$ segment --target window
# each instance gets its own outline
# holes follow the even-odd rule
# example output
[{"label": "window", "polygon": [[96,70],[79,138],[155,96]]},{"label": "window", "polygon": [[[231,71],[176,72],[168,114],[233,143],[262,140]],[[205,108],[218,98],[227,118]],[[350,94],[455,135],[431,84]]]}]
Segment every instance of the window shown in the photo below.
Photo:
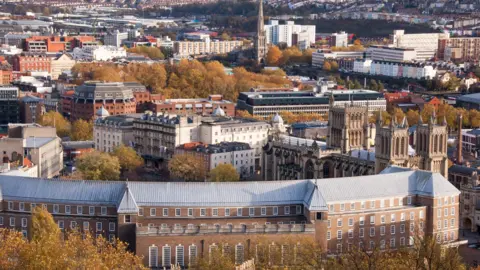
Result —
[{"label": "window", "polygon": [[25,211],[25,203],[21,202],[19,204],[19,210],[21,211]]},{"label": "window", "polygon": [[101,209],[101,215],[107,215],[107,207],[102,206]]},{"label": "window", "polygon": [[452,231],[451,230],[450,235],[451,240],[455,240],[455,233],[456,232]]},{"label": "window", "polygon": [[331,232],[329,231],[327,231],[327,240],[330,240],[331,238]]},{"label": "window", "polygon": [[351,203],[350,206],[350,210],[355,210],[355,203]]},{"label": "window", "polygon": [[455,198],[453,195],[450,199],[450,203],[453,204],[455,203]]},{"label": "window", "polygon": [[278,208],[279,207],[275,206],[273,208],[273,215],[278,215]]},{"label": "window", "polygon": [[375,244],[374,241],[370,241],[369,243],[370,249],[374,249],[375,248]]},{"label": "window", "polygon": [[28,223],[27,220],[27,218],[22,218],[21,221],[21,226],[24,228],[26,228]]},{"label": "window", "polygon": [[81,206],[77,206],[77,214],[81,215],[82,213],[83,215],[83,207]]},{"label": "window", "polygon": [[89,225],[90,225],[88,221],[84,221],[83,224],[83,229],[86,231],[90,230],[89,229]]},{"label": "window", "polygon": [[66,205],[65,208],[65,213],[67,214],[71,214],[71,206],[70,205]]},{"label": "window", "polygon": [[409,225],[410,229],[409,227],[410,231],[410,232],[414,232],[414,222],[410,222],[410,227]]},{"label": "window", "polygon": [[364,228],[360,228],[359,231],[359,237],[362,238],[364,237]]},{"label": "window", "polygon": [[10,217],[10,226],[15,226],[15,218],[14,217]]},{"label": "window", "polygon": [[406,238],[402,237],[400,239],[400,246],[405,246],[405,239]]},{"label": "window", "polygon": [[176,208],[175,211],[175,216],[180,216],[181,214],[181,209],[180,208]]},{"label": "window", "polygon": [[168,210],[170,209],[167,208],[163,208],[163,216],[167,216],[169,215],[168,211],[169,212]]},{"label": "window", "polygon": [[341,204],[340,205],[340,211],[345,211],[345,204],[343,203]]},{"label": "window", "polygon": [[95,213],[95,207],[94,206],[90,206],[89,209],[89,215],[94,215]]},{"label": "window", "polygon": [[71,221],[70,223],[70,227],[72,230],[76,228],[77,224],[76,221]]},{"label": "window", "polygon": [[54,204],[53,207],[53,213],[59,213],[59,205],[58,204]]},{"label": "window", "polygon": [[102,222],[96,222],[96,231],[98,232],[102,231]]},{"label": "window", "polygon": [[396,226],[395,225],[391,225],[390,228],[390,233],[391,235],[395,235]]},{"label": "window", "polygon": [[237,244],[235,247],[235,263],[238,264],[242,264],[244,261],[244,246],[241,244]]},{"label": "window", "polygon": [[59,220],[58,222],[58,226],[60,230],[63,230],[64,228],[64,221],[63,220]]},{"label": "window", "polygon": [[337,244],[337,253],[342,253],[342,244]]},{"label": "window", "polygon": [[162,266],[165,267],[170,267],[171,265],[171,247],[167,245],[162,248]]},{"label": "window", "polygon": [[334,205],[329,205],[329,212],[334,212]]},{"label": "window", "polygon": [[380,243],[380,249],[385,249],[385,240],[381,240]]},{"label": "window", "polygon": [[255,214],[255,208],[251,208],[253,207],[249,208],[249,216],[254,216]]},{"label": "window", "polygon": [[415,214],[414,212],[410,212],[410,220],[414,220]]},{"label": "window", "polygon": [[35,203],[31,203],[30,206],[30,211],[33,212],[33,211],[36,207],[36,204]]},{"label": "window", "polygon": [[197,251],[197,247],[195,245],[191,245],[190,247],[189,245],[189,261],[190,265],[195,265],[196,261]]},{"label": "window", "polygon": [[[188,208],[188,216],[193,216],[193,209],[192,208]],[[226,213],[227,208],[225,211]]]},{"label": "window", "polygon": [[374,209],[375,207],[375,201],[370,201],[370,208]]},{"label": "window", "polygon": [[298,214],[302,214],[302,209],[300,205],[297,205],[296,208],[296,212],[297,216]]},{"label": "window", "polygon": [[364,226],[365,218],[364,217],[360,217],[359,220],[359,224],[360,226]]},{"label": "window", "polygon": [[371,237],[375,236],[375,227],[370,227],[370,235]]},{"label": "window", "polygon": [[218,216],[218,208],[213,208],[212,211],[212,216]]},{"label": "window", "polygon": [[242,216],[242,208],[237,208],[237,216]]},{"label": "window", "polygon": [[360,203],[361,209],[365,209],[365,201],[363,201]]},{"label": "window", "polygon": [[125,215],[124,218],[124,223],[130,223],[131,221],[131,216],[129,215]]},{"label": "window", "polygon": [[354,219],[353,218],[349,218],[348,221],[348,226],[353,226],[354,222]]},{"label": "window", "polygon": [[115,230],[115,223],[113,222],[109,222],[109,230],[110,232],[114,232]]},{"label": "window", "polygon": [[180,266],[184,266],[184,247],[180,245],[176,247],[176,252],[175,263]]},{"label": "window", "polygon": [[261,210],[261,215],[264,215],[262,216],[266,215],[266,207],[262,207]]},{"label": "window", "polygon": [[354,235],[353,230],[354,229],[349,229],[348,232],[348,238],[353,238]]},{"label": "window", "polygon": [[11,201],[9,201],[8,204],[8,210],[13,210],[14,208],[14,203]]},{"label": "window", "polygon": [[385,235],[385,229],[386,231],[385,226],[380,226],[380,235],[383,235],[381,236]]},{"label": "window", "polygon": [[340,217],[338,220],[337,218],[337,227],[342,227],[343,225],[343,221]]},{"label": "window", "polygon": [[395,222],[396,220],[396,215],[395,214],[391,214],[391,222]]},{"label": "window", "polygon": [[380,201],[380,207],[383,208],[385,207],[385,200],[383,199],[381,200]]},{"label": "window", "polygon": [[370,224],[375,224],[375,216],[370,216]]},{"label": "window", "polygon": [[424,218],[424,213],[422,209],[419,213],[419,218],[422,219]]},{"label": "window", "polygon": [[285,215],[289,215],[290,213],[290,207],[289,206],[285,206],[284,209],[284,213]]},{"label": "window", "polygon": [[201,208],[200,211],[200,216],[206,216],[206,208]]},{"label": "window", "polygon": [[448,208],[444,208],[444,215],[445,217],[448,216]]},{"label": "window", "polygon": [[403,206],[403,198],[399,198],[398,200],[399,204],[399,206]]},{"label": "window", "polygon": [[448,228],[448,221],[446,218],[444,221],[444,229]]},{"label": "window", "polygon": [[225,216],[230,216],[230,208],[225,208]]},{"label": "window", "polygon": [[455,214],[455,207],[452,207],[450,213],[453,217]]},{"label": "window", "polygon": [[385,215],[382,215],[381,218],[381,224],[385,224],[386,220],[386,219]]},{"label": "window", "polygon": [[400,233],[405,233],[405,224],[400,224]]},{"label": "window", "polygon": [[452,218],[450,224],[450,225],[452,228],[455,227],[455,219]]},{"label": "window", "polygon": [[441,209],[437,209],[437,216],[438,218],[441,217],[442,213],[441,215]]},{"label": "window", "polygon": [[437,223],[437,230],[440,230],[441,228],[441,220],[438,220]]},{"label": "window", "polygon": [[390,241],[390,248],[395,248],[395,238],[391,238]]},{"label": "window", "polygon": [[409,196],[407,198],[407,204],[410,205],[412,204],[412,198],[413,197]]},{"label": "window", "polygon": [[149,266],[150,268],[154,268],[158,267],[158,247],[154,245],[153,245],[149,247]]},{"label": "window", "polygon": [[150,208],[150,216],[156,216],[156,208]]},{"label": "window", "polygon": [[401,221],[405,221],[405,213],[401,213]]},{"label": "window", "polygon": [[337,232],[337,239],[342,239],[342,232],[343,231],[339,230]]}]

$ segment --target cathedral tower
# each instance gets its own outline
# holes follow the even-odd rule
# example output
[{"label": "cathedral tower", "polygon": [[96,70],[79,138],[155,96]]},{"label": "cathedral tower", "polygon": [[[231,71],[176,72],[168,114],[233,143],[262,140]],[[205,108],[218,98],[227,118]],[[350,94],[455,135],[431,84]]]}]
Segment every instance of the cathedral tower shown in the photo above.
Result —
[{"label": "cathedral tower", "polygon": [[256,61],[260,64],[265,62],[265,60],[267,52],[266,37],[266,33],[264,27],[263,6],[263,0],[259,0],[258,18],[257,25],[257,33],[255,37],[254,45],[255,53],[255,57]]},{"label": "cathedral tower", "polygon": [[382,118],[382,114],[380,111],[376,125],[375,148],[375,174],[377,174],[390,165],[394,165],[407,168],[409,160],[409,155],[408,151],[409,139],[408,127],[406,119],[405,117],[402,122],[403,123],[397,124],[394,116],[389,126],[383,126],[384,123]]},{"label": "cathedral tower", "polygon": [[416,153],[420,158],[419,165],[419,169],[441,173],[446,178],[448,178],[447,140],[448,137],[447,124],[445,117],[442,124],[438,124],[436,118],[435,111],[426,125],[420,117],[416,132]]}]

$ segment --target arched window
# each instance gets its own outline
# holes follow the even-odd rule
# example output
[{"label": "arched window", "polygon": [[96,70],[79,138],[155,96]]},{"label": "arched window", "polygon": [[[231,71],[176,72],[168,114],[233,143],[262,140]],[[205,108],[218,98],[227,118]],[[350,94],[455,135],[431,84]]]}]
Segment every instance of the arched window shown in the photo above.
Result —
[{"label": "arched window", "polygon": [[194,265],[196,264],[197,250],[197,246],[195,245],[190,245],[189,248],[189,263],[190,265]]},{"label": "arched window", "polygon": [[242,264],[244,261],[244,246],[240,243],[235,246],[235,263],[238,264]]},{"label": "arched window", "polygon": [[184,266],[184,247],[182,245],[178,245],[176,248],[176,253],[175,262],[180,266]]},{"label": "arched window", "polygon": [[434,143],[433,147],[434,146],[433,152],[436,153],[437,153],[438,149],[438,135],[434,135],[433,139]]},{"label": "arched window", "polygon": [[158,247],[154,245],[153,245],[149,247],[149,267],[154,268],[154,267],[158,267]]},{"label": "arched window", "polygon": [[438,148],[440,148],[440,152],[443,153],[444,151],[444,135],[442,135],[444,134],[440,135],[440,140],[439,138],[440,142],[439,140],[440,147]]},{"label": "arched window", "polygon": [[404,155],[407,153],[405,152],[406,150],[405,143],[406,139],[404,136],[401,140],[401,154]]},{"label": "arched window", "polygon": [[400,153],[400,139],[397,137],[395,141],[395,154],[397,157]]}]

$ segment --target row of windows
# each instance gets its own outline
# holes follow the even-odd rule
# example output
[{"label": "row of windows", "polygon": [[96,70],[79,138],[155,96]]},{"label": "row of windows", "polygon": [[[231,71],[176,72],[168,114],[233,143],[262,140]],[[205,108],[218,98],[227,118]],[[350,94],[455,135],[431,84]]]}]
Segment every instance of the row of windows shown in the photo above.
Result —
[{"label": "row of windows", "polygon": [[[370,227],[368,231],[370,237],[374,237],[376,235],[376,231],[377,231],[376,227]],[[379,229],[379,234],[382,236],[386,235],[386,226],[380,226]],[[359,228],[358,235],[358,237],[362,238],[365,237],[365,228]],[[339,240],[343,239],[343,231],[341,230],[337,230],[336,239]],[[396,225],[390,225],[390,235],[395,235],[396,233]],[[352,229],[347,230],[348,238],[354,238],[354,230]],[[405,232],[405,224],[400,224],[399,229],[400,234],[406,233]],[[413,221],[409,226],[409,231],[413,233],[415,231],[415,227]],[[331,236],[331,231],[327,231],[327,240],[331,240],[332,234]],[[423,222],[420,222],[419,226],[422,231],[423,229]]]},{"label": "row of windows", "polygon": [[[21,227],[23,228],[27,228],[28,226],[28,219],[26,218],[21,218]],[[9,220],[9,225],[13,227],[14,226],[16,226],[16,218],[14,217],[10,217]],[[0,226],[3,225],[4,225],[4,218],[2,217],[0,217]]]},{"label": "row of windows", "polygon": [[[96,228],[95,226],[96,232],[102,232],[103,230],[103,223],[101,222],[96,222]],[[58,226],[61,230],[65,229],[65,221],[63,220],[58,220],[57,222]],[[88,221],[84,221],[83,224],[83,230],[86,231],[90,230],[90,222]],[[77,229],[78,226],[79,228],[79,224],[75,221],[70,221],[70,229]],[[111,232],[115,232],[115,222],[109,222],[109,225],[108,230]]]},{"label": "row of windows", "polygon": [[[448,208],[444,208],[443,213],[446,218],[449,214],[449,210]],[[437,217],[440,218],[442,217],[442,209],[437,209]],[[455,207],[451,207],[450,211],[450,215],[453,216],[455,216]]]},{"label": "row of windows", "polygon": [[[448,219],[444,219],[443,224],[443,228],[446,229],[449,227],[449,224]],[[437,230],[441,230],[442,228],[442,220],[437,220]],[[450,227],[453,228],[455,227],[455,220],[453,217],[451,220],[450,218]]]},{"label": "row of windows", "polygon": [[[390,214],[390,222],[393,222],[392,223],[397,221],[396,216],[397,218],[397,214],[393,213],[394,214]],[[381,215],[380,218],[380,222],[381,224],[385,224],[387,220],[387,216],[385,215]],[[354,226],[355,219],[356,218],[352,217],[348,219],[348,226]],[[363,217],[359,217],[358,222],[359,220],[359,225],[361,226],[365,225],[365,217],[361,216]],[[342,227],[343,225],[343,218],[338,218],[337,221],[337,227]],[[369,217],[370,224],[374,224],[376,223],[376,219],[374,215],[373,215]],[[406,213],[400,213],[400,221],[405,221],[406,219]],[[415,212],[410,212],[409,219],[414,221],[415,217]],[[424,213],[423,211],[419,211],[419,218],[422,219],[424,218]],[[330,229],[331,225],[331,221],[329,218],[327,221],[327,225]]]},{"label": "row of windows", "polygon": [[[8,210],[13,211],[17,210],[18,211],[27,211],[26,204],[27,203],[21,202],[18,203],[18,207],[16,210],[14,202],[10,201],[8,203]],[[77,208],[76,209],[76,215],[80,215],[84,214],[84,206],[74,206],[73,209]],[[68,205],[64,205],[64,214],[72,214],[72,206]],[[60,210],[60,205],[54,203],[53,208],[53,214],[62,213]],[[88,214],[91,215],[95,215],[97,207],[93,206],[89,206],[88,209]],[[107,215],[107,207],[102,206],[101,208],[100,206],[100,214],[103,215]],[[38,206],[40,207],[41,206],[34,203],[30,203],[30,212]],[[48,208],[47,204],[41,204],[42,209],[48,209]],[[86,211],[85,214],[87,214]]]},{"label": "row of windows", "polygon": [[[403,206],[404,204],[404,198],[392,198],[388,200],[384,199],[380,200],[380,208],[384,208],[388,206],[386,206],[386,201],[388,201],[389,202],[388,207],[393,207],[396,205],[399,206]],[[356,210],[356,202],[354,202],[347,204],[343,203],[339,205],[340,209],[340,211],[346,211],[348,205],[349,209],[347,210]],[[375,209],[376,207],[376,202],[377,201],[373,200],[368,202],[368,208],[370,209]],[[365,201],[361,201],[360,204],[360,209],[366,209],[367,207],[367,202]],[[411,196],[407,196],[407,205],[412,205],[412,198]],[[332,205],[329,205],[329,211],[331,212],[335,212],[334,204],[330,204]],[[395,200],[397,203],[395,204]]]},{"label": "row of windows", "polygon": [[[396,248],[396,239],[392,237],[389,241],[389,248],[393,249]],[[342,253],[343,251],[343,244],[340,243],[336,245],[336,252],[338,253]],[[369,244],[368,249],[371,250],[375,249],[376,245],[375,241],[370,241]],[[385,249],[386,247],[386,240],[381,239],[383,240],[380,240],[380,249]],[[401,237],[400,240],[400,245],[401,247],[405,246],[406,242],[405,243],[406,239],[405,237]],[[414,238],[410,236],[408,245],[410,246],[414,245]],[[361,241],[357,244],[360,249],[364,249],[365,248],[365,244]],[[348,243],[347,246],[349,252],[352,249],[353,245],[352,243]]]},{"label": "row of windows", "polygon": [[[276,206],[272,207],[260,207],[260,216],[267,216],[267,208],[272,208],[272,215],[277,215],[279,214],[278,210],[280,209]],[[256,210],[257,208],[251,206],[248,210],[248,216],[255,216]],[[211,208],[211,216],[219,216],[219,208]],[[290,209],[291,211],[290,206],[284,206],[284,215],[291,215]],[[182,216],[182,209],[177,207],[174,211],[175,216]],[[302,214],[302,206],[295,206],[295,214]],[[150,208],[150,216],[157,216],[157,208]],[[169,216],[169,208],[162,208],[162,216]],[[187,216],[194,216],[194,208],[187,208]],[[200,216],[207,216],[207,208],[200,208]],[[243,208],[236,208],[236,216],[243,216]],[[231,212],[231,208],[224,208],[224,216],[230,216]],[[138,215],[143,217],[144,213],[144,209],[140,207]]]}]

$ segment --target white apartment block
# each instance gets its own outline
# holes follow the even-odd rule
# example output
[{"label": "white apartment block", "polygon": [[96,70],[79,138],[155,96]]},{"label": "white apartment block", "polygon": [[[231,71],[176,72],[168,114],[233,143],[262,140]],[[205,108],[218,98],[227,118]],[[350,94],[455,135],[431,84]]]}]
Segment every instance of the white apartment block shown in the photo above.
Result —
[{"label": "white apartment block", "polygon": [[[300,38],[309,45],[316,42],[315,41],[316,25],[297,25],[292,21],[287,21],[286,24],[279,24],[279,20],[271,20],[268,24],[264,26],[266,34],[266,43],[276,45],[280,43],[284,43],[290,46],[294,45],[294,34],[297,34],[297,38],[296,42],[300,44]],[[305,35],[300,33],[307,33]]]},{"label": "white apartment block", "polygon": [[127,56],[127,52],[123,47],[107,46],[91,46],[93,47],[75,48],[73,51],[73,57],[75,60],[88,61],[109,61],[115,58],[122,58]]},{"label": "white apartment block", "polygon": [[330,37],[330,46],[341,47],[347,47],[348,45],[348,33],[347,33],[343,31],[338,33],[333,33]]},{"label": "white apartment block", "polygon": [[405,34],[405,30],[395,30],[391,38],[393,42],[393,46],[400,48],[413,48],[417,53],[417,60],[428,60],[434,57],[437,53],[438,49],[439,39],[449,38],[449,34],[443,33],[433,33],[411,34]]},{"label": "white apartment block", "polygon": [[320,49],[312,53],[312,65],[315,66],[323,66],[325,60],[326,60],[333,59],[331,60],[342,59],[350,58],[357,59],[361,59],[365,58],[367,52],[363,51],[338,51],[322,50]]},{"label": "white apartment block", "polygon": [[402,48],[382,46],[371,46],[367,49],[367,53],[372,60],[386,61],[395,62],[404,62],[413,61],[417,59],[417,53],[415,49],[411,48]]},{"label": "white apartment block", "polygon": [[121,144],[132,147],[134,145],[133,126],[133,120],[140,117],[141,115],[133,114],[135,115],[120,115],[110,116],[99,118],[95,120],[93,130],[95,149],[99,151],[108,152],[112,152],[115,147],[121,145]]},{"label": "white apartment block", "polygon": [[127,40],[128,40],[129,34],[128,32],[121,32],[117,30],[114,33],[105,35],[104,40],[104,45],[117,47],[121,47],[124,41]]},{"label": "white apartment block", "polygon": [[362,60],[356,60],[354,63],[354,72],[355,72],[373,75],[378,75],[392,77],[404,78],[425,79],[433,79],[436,75],[436,70],[430,65],[425,65],[414,63],[403,63],[382,61]]},{"label": "white apartment block", "polygon": [[232,41],[223,41],[217,40],[211,41],[209,38],[204,41],[176,41],[174,44],[174,53],[175,53],[181,56],[197,55],[216,54],[225,54],[237,50],[241,49],[243,45],[243,41],[236,40]]}]

